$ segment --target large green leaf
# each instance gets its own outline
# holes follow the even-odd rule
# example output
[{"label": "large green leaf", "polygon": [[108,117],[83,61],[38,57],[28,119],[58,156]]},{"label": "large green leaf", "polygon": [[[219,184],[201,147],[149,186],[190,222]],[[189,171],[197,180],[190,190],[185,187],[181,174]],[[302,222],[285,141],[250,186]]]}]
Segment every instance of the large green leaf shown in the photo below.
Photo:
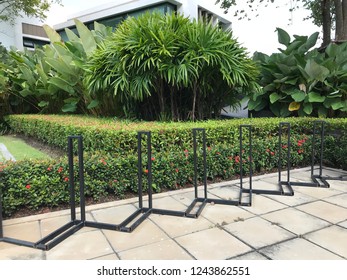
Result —
[{"label": "large green leaf", "polygon": [[52,28],[46,24],[44,24],[43,27],[47,35],[51,42],[51,43],[60,42],[62,41],[61,36]]},{"label": "large green leaf", "polygon": [[311,80],[317,80],[322,82],[326,79],[330,72],[326,67],[322,66],[317,63],[312,59],[309,59],[305,67],[305,72],[307,73]]},{"label": "large green leaf", "polygon": [[67,103],[69,104],[65,104],[62,108],[62,112],[75,112],[77,108],[77,103]]},{"label": "large green leaf", "polygon": [[275,103],[276,102],[283,97],[279,94],[275,92],[275,93],[270,94],[270,96],[269,96],[271,104]]},{"label": "large green leaf", "polygon": [[303,111],[308,115],[310,115],[312,113],[313,109],[313,107],[311,103],[304,103],[303,107]]},{"label": "large green leaf", "polygon": [[290,37],[288,33],[284,30],[280,28],[276,28],[276,29],[278,33],[278,42],[286,46],[287,47],[289,46],[290,42]]},{"label": "large green leaf", "polygon": [[316,102],[320,103],[324,102],[326,98],[325,96],[321,96],[319,93],[313,92],[309,92],[308,95],[308,101],[311,102]]},{"label": "large green leaf", "polygon": [[71,94],[74,94],[75,91],[73,87],[66,81],[59,77],[53,77],[47,82],[54,85],[67,92]]},{"label": "large green leaf", "polygon": [[75,20],[76,28],[77,28],[79,35],[83,45],[83,47],[87,55],[88,56],[89,56],[96,50],[97,46],[97,44],[91,31],[80,21],[76,19]]},{"label": "large green leaf", "polygon": [[306,94],[303,91],[297,90],[291,95],[293,99],[293,100],[297,102],[301,102],[306,98]]}]

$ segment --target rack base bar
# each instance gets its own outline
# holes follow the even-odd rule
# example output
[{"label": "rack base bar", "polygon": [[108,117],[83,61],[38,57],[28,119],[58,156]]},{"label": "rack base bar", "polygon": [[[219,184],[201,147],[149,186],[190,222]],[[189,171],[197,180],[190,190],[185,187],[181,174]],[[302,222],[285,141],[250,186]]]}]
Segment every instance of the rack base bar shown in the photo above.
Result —
[{"label": "rack base bar", "polygon": [[[313,175],[311,179],[319,185],[319,187],[324,188],[330,188],[330,184],[325,180],[328,179],[324,176],[317,175]],[[318,181],[320,181],[324,184],[322,184]]]},{"label": "rack base bar", "polygon": [[21,246],[32,248],[35,248],[35,243],[33,242],[26,241],[13,238],[5,237],[4,237],[0,239],[0,241],[7,243],[8,243]]},{"label": "rack base bar", "polygon": [[[255,194],[275,195],[288,196],[293,196],[294,194],[294,192],[291,186],[291,182],[282,181],[278,183],[278,184],[280,188],[279,190],[275,190],[259,189],[255,189],[253,188],[252,190],[246,189],[243,190],[243,192],[248,193],[250,193],[250,191]],[[283,186],[286,186],[289,190],[289,192],[285,192],[283,188]]]},{"label": "rack base bar", "polygon": [[86,227],[90,227],[100,229],[111,230],[115,231],[119,231],[120,229],[119,225],[115,224],[104,223],[100,222],[86,221],[85,224]]},{"label": "rack base bar", "polygon": [[[291,185],[291,182],[284,181],[280,181],[279,184],[282,191],[282,195],[287,196],[294,196],[294,191]],[[284,191],[284,187],[288,189],[288,192],[286,192]]]},{"label": "rack base bar", "polygon": [[[120,229],[120,231],[130,233],[131,232],[145,220],[148,218],[151,213],[152,210],[150,209],[146,210],[142,209],[140,209],[132,215],[125,221],[119,225]],[[129,226],[127,226],[129,223],[133,221],[136,217],[140,215],[141,213],[142,215]],[[130,219],[131,218],[133,219]]]},{"label": "rack base bar", "polygon": [[[195,218],[199,217],[199,216],[203,210],[206,205],[207,201],[207,199],[205,198],[195,198],[191,204],[188,208],[185,213],[185,216],[191,218]],[[200,205],[195,213],[191,213],[194,208],[196,207],[197,203],[201,203],[201,205]]]},{"label": "rack base bar", "polygon": [[152,208],[152,212],[153,214],[166,215],[170,216],[185,217],[185,212],[183,211],[170,210],[164,209]]},{"label": "rack base bar", "polygon": [[326,176],[322,176],[323,179],[328,180],[336,180],[343,181],[347,181],[347,175],[343,175],[335,177]]},{"label": "rack base bar", "polygon": [[[73,221],[57,230],[43,239],[35,243],[35,248],[43,250],[49,250],[51,249],[72,235],[76,232],[84,227],[84,222],[80,221]],[[65,230],[61,232],[60,233],[59,235],[56,233],[64,228]],[[68,227],[67,226],[72,224],[72,226]]]}]

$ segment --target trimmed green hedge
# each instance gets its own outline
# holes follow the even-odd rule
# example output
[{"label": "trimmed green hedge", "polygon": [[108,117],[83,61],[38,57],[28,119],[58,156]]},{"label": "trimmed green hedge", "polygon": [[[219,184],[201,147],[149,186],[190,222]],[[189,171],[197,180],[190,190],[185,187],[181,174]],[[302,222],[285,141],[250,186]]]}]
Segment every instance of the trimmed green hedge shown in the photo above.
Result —
[{"label": "trimmed green hedge", "polygon": [[[114,194],[120,199],[128,192],[137,192],[137,157],[136,152],[137,130],[151,130],[154,147],[151,160],[153,165],[153,190],[158,192],[164,189],[177,189],[192,183],[193,177],[193,157],[191,128],[196,127],[206,127],[208,143],[207,154],[208,176],[210,180],[214,180],[237,178],[239,173],[239,136],[238,129],[240,124],[253,124],[253,168],[257,174],[276,170],[278,157],[278,126],[281,121],[290,121],[292,125],[291,138],[291,158],[292,168],[310,165],[312,119],[301,118],[295,119],[251,119],[220,121],[212,121],[197,123],[140,123],[120,122],[107,119],[98,120],[94,118],[65,116],[10,116],[10,123],[14,131],[24,133],[64,148],[66,144],[68,135],[82,134],[87,151],[85,153],[85,174],[86,196],[98,200],[109,194]],[[3,214],[8,217],[21,208],[37,209],[44,206],[51,207],[69,202],[68,185],[67,158],[58,160],[42,161],[29,161],[0,163],[0,187],[3,198]],[[347,151],[346,119],[328,120],[331,125],[330,130],[335,135],[326,137],[325,164],[337,167],[347,167],[346,155]],[[248,157],[245,158],[244,173],[248,172]],[[146,177],[146,159],[143,160],[143,176]],[[283,141],[284,154],[286,150],[285,135]],[[247,140],[245,139],[245,149],[247,154]],[[284,159],[283,168],[287,164]]]},{"label": "trimmed green hedge", "polygon": [[[207,141],[209,145],[223,143],[236,143],[238,140],[238,134],[239,125],[244,124],[249,124],[253,126],[253,134],[255,138],[262,138],[272,135],[277,135],[279,122],[291,122],[292,133],[303,134],[310,134],[312,129],[312,122],[317,119],[311,118],[273,118],[251,119],[217,120],[213,120],[202,122],[137,122],[121,121],[107,118],[103,119],[84,116],[50,115],[12,115],[8,117],[8,122],[12,130],[17,133],[21,133],[38,139],[48,144],[65,149],[68,135],[83,135],[84,141],[84,146],[86,151],[100,151],[122,153],[127,153],[131,151],[136,151],[137,144],[136,135],[137,131],[144,130],[150,130],[152,133],[152,146],[154,150],[160,151],[169,149],[173,146],[179,146],[185,149],[192,145],[192,134],[191,130],[196,127],[205,128],[207,136]],[[341,131],[347,131],[347,119],[333,119],[329,121],[333,129]]]}]

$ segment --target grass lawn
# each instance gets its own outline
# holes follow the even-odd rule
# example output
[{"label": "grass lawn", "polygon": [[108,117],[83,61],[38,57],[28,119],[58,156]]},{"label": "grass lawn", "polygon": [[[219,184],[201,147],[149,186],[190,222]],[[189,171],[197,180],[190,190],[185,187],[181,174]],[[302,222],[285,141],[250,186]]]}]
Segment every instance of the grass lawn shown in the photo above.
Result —
[{"label": "grass lawn", "polygon": [[[0,136],[0,143],[2,143],[6,146],[8,150],[14,157],[18,162],[18,160],[31,159],[49,159],[50,157],[46,154],[28,145],[21,139],[11,136]],[[4,159],[0,152],[0,161],[1,161],[5,160]]]}]

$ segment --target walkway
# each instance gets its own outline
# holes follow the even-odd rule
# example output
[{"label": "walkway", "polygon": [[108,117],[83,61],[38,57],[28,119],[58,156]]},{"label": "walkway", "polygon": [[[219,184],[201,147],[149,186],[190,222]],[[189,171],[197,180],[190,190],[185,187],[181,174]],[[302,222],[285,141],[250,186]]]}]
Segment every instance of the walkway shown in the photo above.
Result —
[{"label": "walkway", "polygon": [[[216,260],[227,259],[258,260],[274,259],[278,260],[329,259],[347,259],[347,182],[330,180],[331,187],[327,189],[319,188],[295,187],[295,196],[254,195],[252,207],[241,207],[212,204],[207,205],[198,219],[193,219],[153,214],[131,233],[116,232],[85,227],[49,251],[42,251],[0,242],[0,259],[14,259],[63,260],[76,259],[80,260],[93,259],[104,260],[163,259],[212,259]],[[65,210],[40,215],[4,221],[4,236],[36,241],[69,221],[69,211]],[[87,207],[87,219],[117,224],[136,209],[136,198],[122,201],[103,204]],[[184,210],[193,198],[193,190],[181,190],[154,195],[153,207],[177,210]],[[232,198],[239,187],[239,181],[231,181],[226,183],[210,184],[209,189],[209,196],[227,199]],[[276,188],[277,173],[253,177],[253,188]],[[292,181],[309,181],[309,167],[292,171],[291,176]],[[325,173],[332,176],[343,171],[329,170]]]}]

